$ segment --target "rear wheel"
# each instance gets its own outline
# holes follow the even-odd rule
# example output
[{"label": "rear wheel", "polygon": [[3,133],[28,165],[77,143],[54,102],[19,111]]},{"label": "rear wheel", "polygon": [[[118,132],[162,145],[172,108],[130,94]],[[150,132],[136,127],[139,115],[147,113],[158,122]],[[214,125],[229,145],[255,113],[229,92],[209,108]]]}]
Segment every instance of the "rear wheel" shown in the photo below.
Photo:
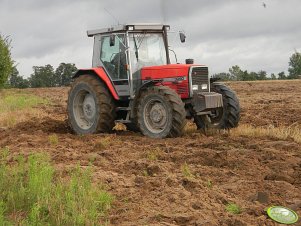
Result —
[{"label": "rear wheel", "polygon": [[195,116],[194,119],[198,129],[212,128],[225,129],[233,128],[237,127],[240,119],[240,108],[239,101],[237,97],[235,92],[225,85],[220,83],[213,83],[210,91],[216,92],[222,94],[223,98],[223,108],[218,108],[212,111],[210,115]]},{"label": "rear wheel", "polygon": [[67,106],[69,123],[71,127],[76,134],[85,134],[101,132],[110,132],[114,126],[115,114],[115,110],[114,101],[105,84],[96,78],[90,75],[82,75],[75,80],[71,86],[68,97],[68,104]]},{"label": "rear wheel", "polygon": [[175,91],[167,87],[163,86],[155,86],[149,88],[142,93],[139,99],[137,109],[138,109],[137,114],[138,126],[141,132],[145,135],[154,138],[176,137],[181,135],[184,127],[186,123],[186,114],[184,104],[181,99]]}]

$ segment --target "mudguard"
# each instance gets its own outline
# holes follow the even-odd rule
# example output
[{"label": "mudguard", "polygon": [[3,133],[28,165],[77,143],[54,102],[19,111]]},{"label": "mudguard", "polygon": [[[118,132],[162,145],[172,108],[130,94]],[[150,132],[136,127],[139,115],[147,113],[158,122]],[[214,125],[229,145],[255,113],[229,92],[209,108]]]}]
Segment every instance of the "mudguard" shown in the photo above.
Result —
[{"label": "mudguard", "polygon": [[87,75],[87,74],[92,76],[96,76],[104,82],[108,88],[111,94],[115,100],[119,100],[119,97],[115,89],[111,80],[102,67],[96,67],[98,68],[85,69],[81,69],[76,72],[73,77],[73,79],[74,79],[82,75]]}]

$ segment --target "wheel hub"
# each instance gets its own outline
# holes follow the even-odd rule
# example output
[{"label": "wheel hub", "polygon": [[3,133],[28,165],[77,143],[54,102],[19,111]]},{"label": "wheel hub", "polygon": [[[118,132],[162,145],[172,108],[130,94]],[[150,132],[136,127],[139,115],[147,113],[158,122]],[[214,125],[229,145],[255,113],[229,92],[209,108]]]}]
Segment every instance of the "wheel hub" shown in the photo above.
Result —
[{"label": "wheel hub", "polygon": [[80,128],[85,130],[89,129],[93,126],[96,114],[96,104],[93,96],[88,92],[84,90],[83,90],[79,92],[78,92],[74,100],[73,106],[74,116],[77,123]]},{"label": "wheel hub", "polygon": [[167,123],[167,111],[162,102],[156,100],[152,100],[146,104],[144,111],[145,113],[145,119],[146,125],[148,128],[148,129],[154,133],[158,133],[162,132],[165,128]]},{"label": "wheel hub", "polygon": [[89,95],[86,95],[84,100],[83,103],[83,109],[84,117],[88,119],[88,120],[92,120],[94,118],[96,109],[95,102],[93,96],[91,94],[87,94]]},{"label": "wheel hub", "polygon": [[157,123],[161,121],[162,121],[162,120],[164,116],[164,111],[163,106],[159,104],[155,104],[151,109],[150,115],[150,119],[155,123]]}]

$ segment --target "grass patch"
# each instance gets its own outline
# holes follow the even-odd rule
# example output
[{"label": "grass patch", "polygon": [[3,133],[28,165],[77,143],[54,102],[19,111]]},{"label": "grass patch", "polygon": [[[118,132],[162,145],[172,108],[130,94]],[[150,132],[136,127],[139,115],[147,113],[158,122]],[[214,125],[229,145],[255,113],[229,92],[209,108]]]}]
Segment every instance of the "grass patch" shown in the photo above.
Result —
[{"label": "grass patch", "polygon": [[147,155],[146,156],[149,161],[157,161],[160,156],[161,156],[163,151],[160,148],[156,147],[156,148],[148,150],[147,153]]},{"label": "grass patch", "polygon": [[30,117],[40,117],[46,114],[42,109],[34,108],[35,106],[40,105],[45,105],[49,104],[48,100],[42,98],[28,93],[19,91],[6,90],[0,92],[0,127],[11,127],[15,126],[18,122],[26,121]]},{"label": "grass patch", "polygon": [[291,139],[298,143],[301,143],[301,128],[298,124],[296,125],[292,125],[287,127],[283,126],[277,127],[272,126],[264,127],[255,127],[248,125],[242,125],[232,131],[231,132],[232,135],[237,136],[244,135],[242,136],[255,137],[268,137],[275,138],[283,140],[286,140]]},{"label": "grass patch", "polygon": [[0,113],[7,112],[11,112],[24,109],[31,108],[40,104],[46,104],[49,102],[48,101],[40,97],[28,94],[22,93],[17,93],[15,94],[10,94],[4,95],[4,97],[0,99]]},{"label": "grass patch", "polygon": [[234,214],[239,214],[243,211],[241,209],[237,204],[233,203],[228,203],[225,208],[227,212]]},{"label": "grass patch", "polygon": [[105,218],[113,200],[112,196],[102,189],[101,186],[92,184],[92,172],[90,168],[84,170],[78,167],[71,172],[68,179],[55,176],[55,170],[51,165],[48,157],[41,154],[33,154],[29,156],[27,161],[23,156],[17,157],[15,164],[11,165],[7,163],[7,150],[5,155],[1,154],[0,159],[0,225],[98,225],[105,222]]}]

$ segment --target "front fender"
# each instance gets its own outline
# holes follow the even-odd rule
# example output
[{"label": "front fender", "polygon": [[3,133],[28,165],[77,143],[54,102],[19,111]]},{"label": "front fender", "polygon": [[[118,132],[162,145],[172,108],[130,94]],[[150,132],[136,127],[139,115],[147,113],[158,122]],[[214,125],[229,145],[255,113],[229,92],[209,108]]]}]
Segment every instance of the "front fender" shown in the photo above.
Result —
[{"label": "front fender", "polygon": [[73,75],[73,79],[74,79],[82,75],[88,75],[95,76],[105,83],[114,99],[117,100],[119,100],[120,99],[110,78],[102,67],[98,67],[98,68],[85,69],[81,69],[79,70]]}]

